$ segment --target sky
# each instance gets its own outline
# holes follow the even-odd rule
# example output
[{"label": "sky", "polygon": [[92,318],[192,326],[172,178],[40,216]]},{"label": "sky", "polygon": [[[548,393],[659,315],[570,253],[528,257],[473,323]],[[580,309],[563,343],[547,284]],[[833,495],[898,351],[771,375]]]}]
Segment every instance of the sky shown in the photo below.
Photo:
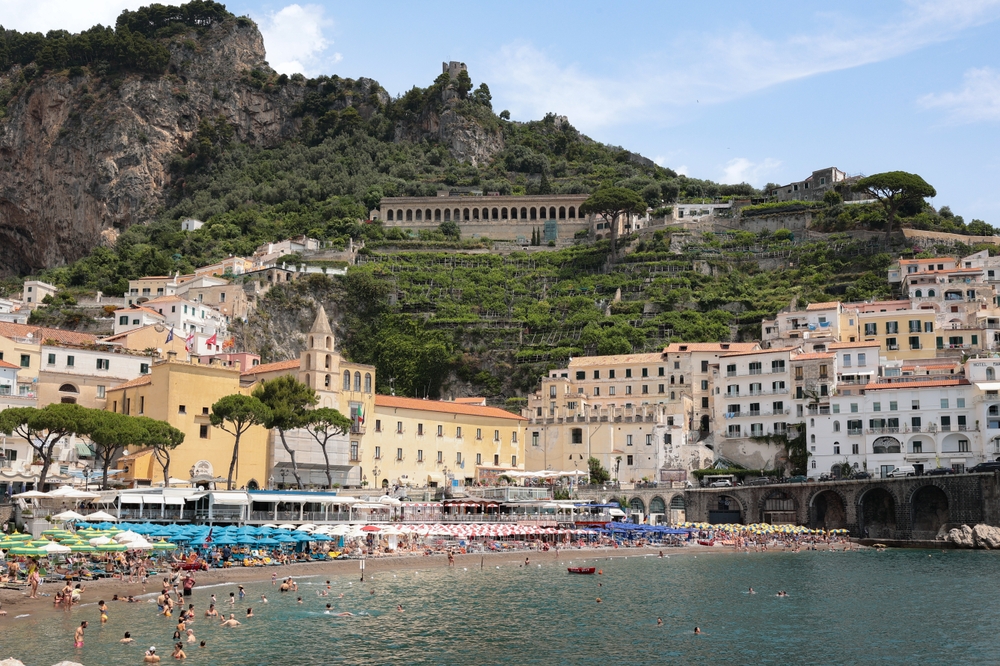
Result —
[{"label": "sky", "polygon": [[[769,3],[563,0],[486,3],[386,0],[377,3],[240,0],[225,3],[232,13],[251,16],[261,28],[270,65],[280,72],[374,78],[393,95],[433,82],[445,60],[466,62],[474,83],[487,82],[496,112],[507,108],[514,120],[540,119],[547,111],[567,116],[575,127],[596,140],[630,149],[689,176],[731,183],[748,182],[756,186],[802,180],[814,170],[834,166],[853,175],[901,169],[920,174],[938,190],[934,206],[949,205],[956,214],[1000,225],[1000,0],[869,0],[819,4],[775,1]],[[149,3],[130,0],[0,0],[0,24],[17,30],[84,29],[96,23],[112,24],[119,11]]]}]

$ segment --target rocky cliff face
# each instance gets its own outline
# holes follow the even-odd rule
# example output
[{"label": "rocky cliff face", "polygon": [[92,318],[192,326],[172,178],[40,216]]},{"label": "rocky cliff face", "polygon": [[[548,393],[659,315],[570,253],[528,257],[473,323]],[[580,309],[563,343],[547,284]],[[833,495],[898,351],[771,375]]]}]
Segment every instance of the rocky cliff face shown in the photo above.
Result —
[{"label": "rocky cliff face", "polygon": [[[9,105],[6,118],[0,119],[0,248],[0,275],[31,272],[72,261],[86,254],[103,239],[113,239],[117,230],[149,220],[162,201],[170,160],[187,144],[203,118],[223,117],[234,126],[238,140],[260,146],[272,145],[298,132],[299,123],[292,111],[304,93],[304,85],[293,83],[264,90],[247,76],[254,68],[269,74],[262,37],[254,24],[232,20],[214,26],[205,35],[179,35],[170,41],[171,59],[167,74],[155,78],[138,74],[101,76],[91,72],[70,79],[65,71],[47,74],[32,81]],[[10,85],[21,73],[17,67],[0,77],[0,86]]]}]

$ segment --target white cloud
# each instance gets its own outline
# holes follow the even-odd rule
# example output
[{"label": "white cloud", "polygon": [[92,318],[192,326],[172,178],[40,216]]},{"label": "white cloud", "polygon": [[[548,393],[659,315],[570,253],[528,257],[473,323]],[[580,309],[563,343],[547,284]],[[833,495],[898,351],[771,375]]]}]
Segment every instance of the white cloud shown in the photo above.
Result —
[{"label": "white cloud", "polygon": [[151,2],[140,0],[0,0],[0,22],[5,28],[26,32],[46,32],[53,29],[64,29],[74,33],[85,30],[99,23],[106,26],[113,26],[119,14],[126,9],[134,10]]},{"label": "white cloud", "polygon": [[688,165],[680,165],[673,168],[676,173],[680,175],[688,176],[690,171]]},{"label": "white cloud", "polygon": [[276,12],[270,13],[257,19],[263,37],[269,63],[274,70],[284,74],[301,73],[312,76],[321,73],[321,69],[326,65],[338,62],[343,58],[338,52],[328,56],[326,52],[333,42],[325,37],[324,30],[332,25],[332,21],[324,16],[324,7],[310,4],[305,5],[291,4]]},{"label": "white cloud", "polygon": [[968,123],[980,121],[1000,121],[1000,73],[988,67],[970,69],[964,73],[962,89],[954,92],[934,93],[923,96],[917,101],[926,108],[939,108],[947,111],[950,121],[958,123]]},{"label": "white cloud", "polygon": [[757,187],[761,186],[767,182],[769,174],[773,173],[781,166],[781,161],[767,157],[761,162],[755,163],[746,158],[740,157],[729,161],[723,169],[720,182],[730,184],[748,183]]},{"label": "white cloud", "polygon": [[501,98],[516,117],[537,117],[549,111],[568,115],[572,123],[588,131],[605,126],[633,122],[669,119],[679,108],[697,103],[705,104],[725,102],[785,82],[885,60],[951,38],[963,30],[1000,18],[1000,0],[946,0],[939,2],[909,2],[905,12],[882,24],[863,23],[825,14],[821,31],[771,39],[747,26],[679,38],[660,53],[644,53],[640,62],[624,64],[621,73],[594,77],[573,64],[558,63],[541,50],[528,43],[512,43],[499,50],[484,76],[495,87],[494,98]]}]

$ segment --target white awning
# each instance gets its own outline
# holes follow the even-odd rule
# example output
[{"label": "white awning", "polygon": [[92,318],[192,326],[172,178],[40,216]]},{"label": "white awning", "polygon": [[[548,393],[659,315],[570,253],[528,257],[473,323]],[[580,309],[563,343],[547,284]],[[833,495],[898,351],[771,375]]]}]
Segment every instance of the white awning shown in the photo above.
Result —
[{"label": "white awning", "polygon": [[627,515],[620,509],[612,508],[610,509],[609,510],[609,514],[613,516],[623,516]]},{"label": "white awning", "polygon": [[174,496],[165,496],[164,499],[164,503],[168,505],[183,505],[185,501],[184,497]]},{"label": "white awning", "polygon": [[360,502],[359,498],[348,496],[336,496],[305,493],[292,494],[254,493],[250,493],[250,497],[253,502],[268,503],[279,503],[283,502],[300,503],[341,504],[346,504]]},{"label": "white awning", "polygon": [[985,391],[1000,391],[1000,382],[978,382],[975,384],[978,389]]},{"label": "white awning", "polygon": [[144,505],[164,505],[164,499],[162,495],[153,495],[140,495],[141,500]]},{"label": "white awning", "polygon": [[247,493],[242,491],[232,491],[230,492],[211,492],[210,494],[212,503],[222,505],[249,505],[249,497]]},{"label": "white awning", "polygon": [[125,494],[120,496],[120,503],[124,505],[125,504],[142,504],[142,496],[137,494]]}]

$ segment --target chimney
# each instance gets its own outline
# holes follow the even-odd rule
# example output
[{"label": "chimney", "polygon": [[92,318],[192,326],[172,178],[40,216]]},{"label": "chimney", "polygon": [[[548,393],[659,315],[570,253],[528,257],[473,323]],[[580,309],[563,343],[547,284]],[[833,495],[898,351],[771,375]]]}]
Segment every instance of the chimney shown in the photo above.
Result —
[{"label": "chimney", "polygon": [[177,353],[176,351],[168,351],[167,353],[168,361],[176,361]]}]

